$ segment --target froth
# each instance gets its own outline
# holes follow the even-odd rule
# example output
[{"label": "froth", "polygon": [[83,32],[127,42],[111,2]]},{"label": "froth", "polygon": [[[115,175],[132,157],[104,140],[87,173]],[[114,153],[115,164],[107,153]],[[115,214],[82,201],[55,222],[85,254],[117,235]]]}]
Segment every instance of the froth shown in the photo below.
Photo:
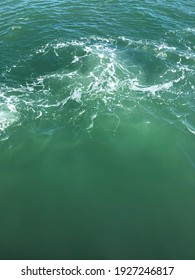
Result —
[{"label": "froth", "polygon": [[19,120],[19,115],[15,108],[16,107],[12,104],[10,104],[6,107],[5,105],[0,104],[0,130],[1,132],[5,131],[8,127],[15,123]]},{"label": "froth", "polygon": [[[67,42],[63,42],[49,43],[37,49],[27,58],[14,64],[11,68],[6,70],[4,74],[5,79],[14,76],[17,83],[18,74],[22,68],[26,76],[22,81],[18,80],[18,84],[12,88],[4,85],[1,98],[4,108],[1,112],[0,130],[3,131],[11,125],[18,121],[20,115],[32,122],[38,119],[42,121],[55,119],[57,125],[62,126],[64,122],[71,123],[74,125],[79,125],[88,130],[93,129],[99,116],[110,114],[115,119],[120,118],[118,111],[119,108],[128,113],[135,108],[140,108],[144,99],[144,106],[147,106],[147,101],[152,96],[153,100],[160,100],[161,104],[171,113],[174,111],[169,107],[180,93],[185,100],[185,86],[188,87],[186,75],[193,75],[190,58],[187,60],[187,64],[183,63],[184,53],[179,53],[174,46],[170,46],[164,43],[158,44],[153,41],[138,41],[128,38],[120,37],[116,39],[108,38],[93,37]],[[170,65],[167,61],[167,57],[173,57],[175,64]],[[195,87],[190,80],[190,90]],[[32,71],[28,72],[30,64]]]}]

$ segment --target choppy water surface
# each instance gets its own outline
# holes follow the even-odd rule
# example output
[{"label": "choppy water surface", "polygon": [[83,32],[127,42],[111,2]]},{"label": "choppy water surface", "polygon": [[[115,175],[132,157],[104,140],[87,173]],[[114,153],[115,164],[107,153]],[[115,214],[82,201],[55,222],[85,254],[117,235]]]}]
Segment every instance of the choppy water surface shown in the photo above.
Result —
[{"label": "choppy water surface", "polygon": [[195,224],[194,220],[195,206],[195,33],[194,25],[195,15],[195,5],[193,1],[121,1],[117,0],[99,1],[64,1],[29,1],[8,1],[0,4],[0,184],[0,259],[173,259],[193,259],[195,255]]}]

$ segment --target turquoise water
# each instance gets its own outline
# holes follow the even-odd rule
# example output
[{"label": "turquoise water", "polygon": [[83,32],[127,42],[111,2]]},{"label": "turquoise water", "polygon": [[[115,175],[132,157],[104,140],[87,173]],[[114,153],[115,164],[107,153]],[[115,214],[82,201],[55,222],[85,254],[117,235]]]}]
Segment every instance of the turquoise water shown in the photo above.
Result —
[{"label": "turquoise water", "polygon": [[0,259],[195,259],[195,78],[195,4],[193,0],[182,1],[154,0],[104,0],[66,0],[31,0],[9,0],[0,2]]}]

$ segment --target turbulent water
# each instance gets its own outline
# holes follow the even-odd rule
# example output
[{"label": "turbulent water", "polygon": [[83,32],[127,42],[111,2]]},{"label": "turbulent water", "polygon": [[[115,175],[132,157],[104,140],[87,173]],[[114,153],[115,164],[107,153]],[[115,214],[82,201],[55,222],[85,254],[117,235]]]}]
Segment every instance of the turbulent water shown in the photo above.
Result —
[{"label": "turbulent water", "polygon": [[195,259],[195,93],[195,4],[193,0],[130,0],[75,0],[19,0],[9,0],[0,2],[0,259]]}]

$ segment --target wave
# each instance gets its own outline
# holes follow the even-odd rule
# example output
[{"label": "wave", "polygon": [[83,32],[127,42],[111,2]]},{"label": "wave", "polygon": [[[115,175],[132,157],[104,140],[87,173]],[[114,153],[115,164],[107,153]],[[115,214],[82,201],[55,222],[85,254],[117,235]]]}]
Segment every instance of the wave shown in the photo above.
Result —
[{"label": "wave", "polygon": [[[43,125],[45,121],[50,122],[50,130],[54,127],[62,127],[69,124],[80,129],[90,130],[99,125],[98,118],[102,119],[103,115],[113,118],[116,128],[121,116],[121,110],[127,114],[131,113],[136,110],[140,110],[149,112],[157,117],[166,111],[166,120],[184,124],[184,118],[194,112],[194,98],[191,93],[194,89],[194,80],[193,55],[175,48],[164,43],[144,40],[136,41],[130,38],[120,37],[116,39],[110,38],[93,37],[66,42],[52,42],[32,51],[29,55],[15,62],[4,71],[2,75],[3,82],[1,87],[0,98],[1,114],[0,131],[6,133],[7,128],[14,125],[25,125],[26,119],[34,128]],[[183,104],[187,104],[185,113],[183,113]],[[191,123],[189,131],[195,131]]]}]

